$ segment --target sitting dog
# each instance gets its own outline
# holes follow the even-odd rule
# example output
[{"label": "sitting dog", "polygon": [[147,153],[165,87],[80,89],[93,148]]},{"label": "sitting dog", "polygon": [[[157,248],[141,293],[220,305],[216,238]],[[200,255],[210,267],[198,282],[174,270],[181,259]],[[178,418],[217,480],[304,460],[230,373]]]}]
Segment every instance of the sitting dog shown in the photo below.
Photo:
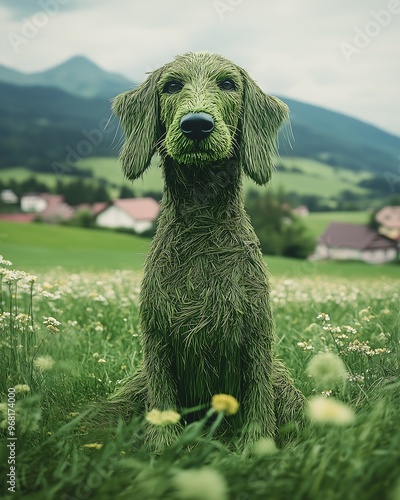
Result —
[{"label": "sitting dog", "polygon": [[[115,98],[112,109],[120,119],[126,138],[119,157],[127,179],[135,180],[144,173],[156,151],[160,154],[165,184],[159,221],[145,266],[140,298],[140,318],[142,330],[143,359],[141,368],[110,401],[116,412],[130,418],[135,408],[167,410],[193,407],[209,403],[213,394],[224,393],[234,396],[241,404],[238,413],[223,422],[228,436],[237,435],[244,446],[264,436],[275,436],[278,424],[290,421],[302,412],[303,396],[294,386],[284,366],[273,356],[274,326],[270,301],[267,271],[258,241],[244,208],[242,181],[245,174],[259,184],[266,184],[270,178],[278,129],[288,115],[287,106],[277,98],[265,95],[244,70],[221,56],[211,53],[186,53],[152,73],[142,85]],[[173,426],[164,428],[150,427],[147,438],[168,445],[179,430]]]}]

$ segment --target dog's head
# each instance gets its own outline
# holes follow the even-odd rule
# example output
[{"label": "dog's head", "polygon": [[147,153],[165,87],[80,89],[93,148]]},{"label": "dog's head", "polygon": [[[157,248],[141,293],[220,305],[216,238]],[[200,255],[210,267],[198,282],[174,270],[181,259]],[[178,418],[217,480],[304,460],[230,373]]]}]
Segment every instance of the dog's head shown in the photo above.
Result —
[{"label": "dog's head", "polygon": [[288,115],[287,106],[277,98],[266,95],[249,76],[246,71],[221,56],[211,53],[201,52],[184,54],[152,73],[142,85],[115,98],[113,104],[113,111],[120,118],[126,137],[120,156],[125,174],[129,179],[135,179],[143,174],[157,149],[162,156],[168,156],[178,163],[200,168],[231,158],[237,158],[245,173],[260,185],[269,181],[275,150],[275,140],[279,127]]}]

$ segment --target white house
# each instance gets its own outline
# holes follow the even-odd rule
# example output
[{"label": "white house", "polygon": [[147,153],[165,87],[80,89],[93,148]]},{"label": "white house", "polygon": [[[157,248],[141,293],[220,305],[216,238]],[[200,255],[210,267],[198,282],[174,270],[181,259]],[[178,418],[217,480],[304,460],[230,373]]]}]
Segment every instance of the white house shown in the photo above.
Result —
[{"label": "white house", "polygon": [[159,203],[151,197],[143,198],[119,199],[113,201],[111,205],[101,212],[96,218],[96,223],[98,226],[112,228],[125,228],[134,230],[137,233],[142,233],[151,228],[157,218],[159,211]]},{"label": "white house", "polygon": [[68,220],[72,218],[74,214],[74,210],[64,200],[63,195],[44,193],[42,194],[27,194],[22,196],[21,201],[21,210],[24,212],[35,213],[39,214],[41,219],[46,222],[57,222],[61,220]]},{"label": "white house", "polygon": [[392,261],[396,259],[398,252],[397,243],[384,236],[364,225],[345,223],[331,223],[319,239],[312,260],[328,259],[339,260],[358,260],[373,264],[378,264]]},{"label": "white house", "polygon": [[0,196],[1,201],[6,204],[14,204],[18,203],[18,198],[16,194],[12,190],[8,189],[5,189],[1,191]]},{"label": "white house", "polygon": [[31,194],[26,194],[21,197],[21,210],[24,212],[35,212],[40,213],[44,211],[48,204],[45,198],[42,194],[38,194],[30,193]]}]

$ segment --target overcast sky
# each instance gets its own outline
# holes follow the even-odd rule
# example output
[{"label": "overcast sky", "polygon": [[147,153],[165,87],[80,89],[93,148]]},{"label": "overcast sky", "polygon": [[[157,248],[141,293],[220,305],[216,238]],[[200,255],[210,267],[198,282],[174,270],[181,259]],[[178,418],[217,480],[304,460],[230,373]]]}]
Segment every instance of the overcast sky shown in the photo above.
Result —
[{"label": "overcast sky", "polygon": [[79,54],[85,55],[106,70],[120,73],[137,82],[143,81],[146,73],[171,60],[175,55],[189,51],[207,50],[220,53],[245,68],[266,92],[316,104],[357,117],[400,136],[399,101],[400,79],[400,0],[219,0],[139,0],[0,0],[0,63],[25,72],[41,71]]}]

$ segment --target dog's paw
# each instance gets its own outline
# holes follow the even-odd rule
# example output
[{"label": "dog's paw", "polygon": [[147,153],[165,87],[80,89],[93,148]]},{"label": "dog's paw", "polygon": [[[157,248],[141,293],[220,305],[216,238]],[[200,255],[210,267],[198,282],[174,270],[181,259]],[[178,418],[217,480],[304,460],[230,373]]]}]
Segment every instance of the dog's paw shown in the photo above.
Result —
[{"label": "dog's paw", "polygon": [[163,426],[157,426],[149,425],[146,430],[145,437],[146,448],[150,451],[157,453],[161,453],[167,448],[174,444],[180,436],[182,430],[182,426],[178,424],[179,425]]},{"label": "dog's paw", "polygon": [[256,421],[251,421],[243,426],[241,432],[238,444],[239,449],[246,455],[252,454],[255,443],[261,439],[267,437],[274,438],[276,431],[275,425],[273,425],[268,428]]}]

